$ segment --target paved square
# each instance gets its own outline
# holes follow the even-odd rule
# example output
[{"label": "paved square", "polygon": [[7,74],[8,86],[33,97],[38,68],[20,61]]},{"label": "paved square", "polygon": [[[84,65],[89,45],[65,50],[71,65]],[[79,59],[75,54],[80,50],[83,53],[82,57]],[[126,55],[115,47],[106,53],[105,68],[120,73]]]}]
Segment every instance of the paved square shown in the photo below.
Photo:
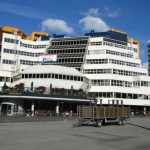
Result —
[{"label": "paved square", "polygon": [[0,123],[0,150],[150,150],[150,117],[138,117],[136,118],[131,118],[128,122],[128,124],[124,126],[112,125],[103,126],[100,128],[89,126],[80,127],[76,128],[71,128],[74,121],[70,120],[57,121],[37,122],[32,122],[10,123]]}]

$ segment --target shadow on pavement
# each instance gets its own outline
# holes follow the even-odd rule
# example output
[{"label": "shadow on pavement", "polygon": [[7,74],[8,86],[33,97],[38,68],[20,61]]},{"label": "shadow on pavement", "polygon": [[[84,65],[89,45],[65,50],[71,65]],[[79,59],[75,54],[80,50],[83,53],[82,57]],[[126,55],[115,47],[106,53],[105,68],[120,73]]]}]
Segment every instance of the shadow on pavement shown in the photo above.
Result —
[{"label": "shadow on pavement", "polygon": [[148,130],[150,130],[150,128],[145,127],[143,126],[130,123],[127,123],[127,124],[141,128]]},{"label": "shadow on pavement", "polygon": [[68,117],[56,116],[46,117],[48,116],[43,116],[39,117],[41,116],[35,117],[37,116],[31,117],[33,116],[28,117],[24,116],[0,116],[0,123],[10,123],[25,122],[37,122],[52,121],[59,121],[70,120],[74,120],[74,118],[72,117]]}]

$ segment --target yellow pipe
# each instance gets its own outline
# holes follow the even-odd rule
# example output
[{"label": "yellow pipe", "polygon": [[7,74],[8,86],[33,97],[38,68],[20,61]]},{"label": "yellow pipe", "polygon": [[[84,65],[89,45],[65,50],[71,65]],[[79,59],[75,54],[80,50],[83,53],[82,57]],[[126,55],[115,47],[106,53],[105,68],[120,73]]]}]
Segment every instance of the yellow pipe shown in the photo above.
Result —
[{"label": "yellow pipe", "polygon": [[35,37],[44,36],[48,36],[48,33],[44,32],[33,32],[30,36],[25,39],[28,40],[34,41],[38,38]]},{"label": "yellow pipe", "polygon": [[127,37],[127,42],[131,42],[131,41],[130,37]]},{"label": "yellow pipe", "polygon": [[18,32],[16,33],[21,36],[23,40],[26,36],[26,34],[19,29],[7,26],[4,26],[1,30],[3,31],[1,32],[12,33],[14,34],[14,32]]},{"label": "yellow pipe", "polygon": [[126,34],[126,33],[119,30],[117,30],[113,28],[111,30],[115,32],[122,33],[122,34]]},{"label": "yellow pipe", "polygon": [[[137,45],[138,49],[137,53],[138,51],[138,58],[140,58],[140,45],[139,41],[135,40],[132,41],[133,43],[133,44]],[[131,43],[131,40],[129,37],[127,37],[127,41]]]}]

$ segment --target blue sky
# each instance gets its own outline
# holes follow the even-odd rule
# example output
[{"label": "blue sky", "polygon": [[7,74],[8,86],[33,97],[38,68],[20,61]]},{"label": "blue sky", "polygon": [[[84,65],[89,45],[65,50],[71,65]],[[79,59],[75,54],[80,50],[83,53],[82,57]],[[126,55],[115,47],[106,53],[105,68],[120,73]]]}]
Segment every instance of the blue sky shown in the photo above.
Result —
[{"label": "blue sky", "polygon": [[28,35],[34,31],[42,31],[47,32],[50,34],[80,35],[82,35],[87,32],[89,32],[92,28],[96,31],[105,31],[114,28],[126,32],[128,36],[132,38],[140,41],[141,47],[141,58],[143,64],[147,64],[147,43],[150,39],[150,0],[28,0],[0,0],[0,19],[1,17],[0,27],[6,26],[10,26],[18,28],[25,32]]}]

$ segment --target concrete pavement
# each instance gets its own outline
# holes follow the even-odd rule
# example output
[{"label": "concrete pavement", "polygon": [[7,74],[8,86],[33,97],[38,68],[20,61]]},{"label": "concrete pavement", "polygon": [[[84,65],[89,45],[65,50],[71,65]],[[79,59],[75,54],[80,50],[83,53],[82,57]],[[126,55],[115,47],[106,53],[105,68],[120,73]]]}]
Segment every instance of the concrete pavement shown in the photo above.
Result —
[{"label": "concrete pavement", "polygon": [[131,118],[126,126],[110,125],[102,126],[101,128],[97,128],[92,126],[87,126],[75,128],[71,128],[71,126],[76,120],[67,120],[67,119],[56,121],[33,122],[5,123],[0,123],[0,150],[15,150],[19,149],[24,150],[78,150],[150,150],[150,117],[137,117],[135,118]]}]

